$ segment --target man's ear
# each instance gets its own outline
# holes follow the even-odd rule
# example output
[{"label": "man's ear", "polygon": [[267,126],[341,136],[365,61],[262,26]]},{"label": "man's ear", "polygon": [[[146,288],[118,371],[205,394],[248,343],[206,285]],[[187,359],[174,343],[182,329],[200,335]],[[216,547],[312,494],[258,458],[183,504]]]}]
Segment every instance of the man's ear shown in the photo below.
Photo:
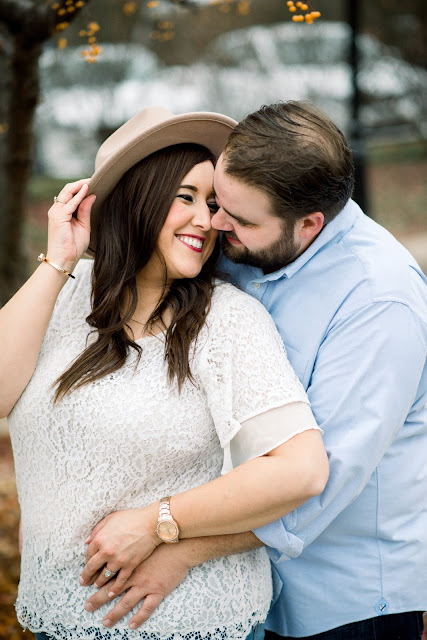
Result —
[{"label": "man's ear", "polygon": [[323,213],[319,212],[315,212],[305,216],[296,222],[296,232],[300,239],[304,241],[309,241],[315,238],[319,234],[322,229],[324,225],[324,217]]}]

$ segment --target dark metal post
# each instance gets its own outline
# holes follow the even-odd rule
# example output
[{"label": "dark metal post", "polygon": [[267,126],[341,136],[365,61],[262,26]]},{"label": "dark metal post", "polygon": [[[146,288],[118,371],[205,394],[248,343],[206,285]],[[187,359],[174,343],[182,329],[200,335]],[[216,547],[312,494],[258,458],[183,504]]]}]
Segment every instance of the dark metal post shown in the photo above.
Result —
[{"label": "dark metal post", "polygon": [[360,58],[360,54],[357,45],[357,39],[360,29],[360,10],[361,0],[348,0],[348,10],[349,22],[351,29],[350,61],[352,76],[351,120],[350,129],[350,145],[353,155],[355,170],[355,187],[353,197],[365,213],[369,214],[366,187],[366,157],[364,140],[364,136],[360,119],[360,113],[361,95],[358,84],[358,75]]}]

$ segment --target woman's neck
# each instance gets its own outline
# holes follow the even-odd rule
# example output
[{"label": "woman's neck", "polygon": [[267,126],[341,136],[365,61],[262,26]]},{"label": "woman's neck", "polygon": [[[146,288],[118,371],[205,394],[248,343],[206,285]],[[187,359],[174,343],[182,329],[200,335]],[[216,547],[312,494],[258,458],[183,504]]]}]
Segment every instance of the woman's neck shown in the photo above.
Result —
[{"label": "woman's neck", "polygon": [[155,322],[153,326],[147,327],[147,324],[153,313],[169,290],[170,284],[162,282],[158,279],[152,279],[148,278],[143,274],[138,274],[136,278],[137,296],[138,298],[137,305],[132,317],[128,323],[134,335],[134,339],[138,339],[147,335],[151,335],[162,332],[170,320],[170,316],[167,309],[162,315],[162,318]]}]

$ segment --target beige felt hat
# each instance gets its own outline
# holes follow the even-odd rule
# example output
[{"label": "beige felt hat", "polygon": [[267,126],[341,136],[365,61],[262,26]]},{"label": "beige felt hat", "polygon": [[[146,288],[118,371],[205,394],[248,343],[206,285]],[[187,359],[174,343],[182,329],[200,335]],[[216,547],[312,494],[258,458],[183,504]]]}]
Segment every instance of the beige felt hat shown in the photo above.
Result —
[{"label": "beige felt hat", "polygon": [[94,193],[97,197],[91,211],[91,235],[89,253],[93,253],[96,246],[97,231],[102,215],[102,206],[106,198],[126,172],[135,164],[152,153],[169,146],[184,143],[193,143],[205,146],[216,156],[220,155],[231,132],[238,123],[233,119],[221,114],[208,112],[194,112],[176,115],[161,107],[148,107],[140,112],[109,136],[100,147],[95,160],[95,171],[89,185],[89,193]]}]

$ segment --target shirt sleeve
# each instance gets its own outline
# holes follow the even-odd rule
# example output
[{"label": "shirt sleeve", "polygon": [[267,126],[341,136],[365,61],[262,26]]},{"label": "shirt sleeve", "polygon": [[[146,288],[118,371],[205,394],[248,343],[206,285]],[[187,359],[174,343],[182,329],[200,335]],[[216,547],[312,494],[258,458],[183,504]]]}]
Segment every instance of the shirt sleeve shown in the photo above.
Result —
[{"label": "shirt sleeve", "polygon": [[311,428],[322,431],[318,426],[309,405],[303,402],[293,402],[258,415],[243,422],[241,428],[232,439],[230,443],[230,456],[234,467],[256,457],[264,455],[270,451],[283,444],[296,435]]},{"label": "shirt sleeve", "polygon": [[[207,397],[208,404],[222,448],[230,454],[230,444],[245,423],[244,433],[255,433],[258,424],[257,442],[251,450],[246,443],[244,435],[233,443],[233,450],[240,460],[248,459],[254,455],[262,455],[289,438],[291,433],[306,428],[301,426],[304,421],[289,413],[289,421],[281,416],[279,423],[270,419],[272,414],[257,422],[255,417],[292,403],[308,405],[308,398],[288,360],[283,343],[269,314],[259,302],[235,289],[231,298],[228,290],[217,303],[208,325],[209,338],[200,353],[199,376]],[[313,428],[309,411],[307,417],[307,428]],[[288,423],[294,421],[297,426]],[[224,471],[230,467],[225,465]]]},{"label": "shirt sleeve", "polygon": [[417,397],[419,387],[426,361],[426,340],[425,325],[406,305],[393,302],[379,302],[337,321],[331,328],[320,347],[308,391],[314,415],[324,431],[324,442],[329,455],[330,471],[328,484],[323,492],[280,520],[255,530],[255,534],[269,547],[270,558],[276,562],[298,556],[361,492],[402,427]]}]

